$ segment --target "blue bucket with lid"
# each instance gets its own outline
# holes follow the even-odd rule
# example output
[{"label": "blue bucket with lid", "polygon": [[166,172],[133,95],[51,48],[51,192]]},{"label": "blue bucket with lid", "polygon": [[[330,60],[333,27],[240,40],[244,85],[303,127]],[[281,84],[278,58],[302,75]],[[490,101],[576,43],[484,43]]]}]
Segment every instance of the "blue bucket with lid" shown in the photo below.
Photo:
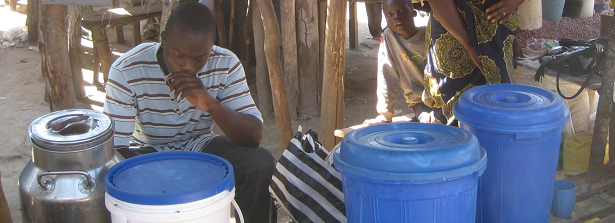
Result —
[{"label": "blue bucket with lid", "polygon": [[108,171],[105,177],[106,196],[105,201],[107,208],[111,213],[113,222],[179,222],[228,222],[230,215],[230,205],[234,197],[234,183],[233,168],[227,160],[208,153],[181,151],[151,153],[131,158],[116,165]]},{"label": "blue bucket with lid", "polygon": [[485,151],[480,147],[477,138],[466,130],[445,125],[418,123],[392,123],[369,126],[352,132],[344,137],[340,146],[333,153],[335,168],[341,172],[347,218],[349,222],[414,222],[447,223],[452,222],[466,223],[475,222],[477,187],[478,179],[486,167],[487,158]]},{"label": "blue bucket with lid", "polygon": [[463,93],[453,108],[453,112],[461,128],[472,132],[489,155],[489,163],[479,182],[478,211],[477,222],[490,223],[498,223],[503,222],[516,223],[520,222],[529,223],[537,222],[544,223],[549,221],[552,199],[552,193],[557,167],[563,126],[571,119],[569,109],[565,106],[561,97],[551,91],[536,87],[516,84],[497,84],[480,86],[472,88]]}]

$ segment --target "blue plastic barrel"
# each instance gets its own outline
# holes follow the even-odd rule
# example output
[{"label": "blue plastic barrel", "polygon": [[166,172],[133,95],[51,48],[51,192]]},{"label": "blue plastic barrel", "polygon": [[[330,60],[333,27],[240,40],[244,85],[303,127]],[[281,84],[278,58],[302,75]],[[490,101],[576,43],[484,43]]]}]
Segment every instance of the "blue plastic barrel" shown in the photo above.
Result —
[{"label": "blue plastic barrel", "polygon": [[460,127],[473,133],[489,156],[489,163],[479,182],[478,211],[477,222],[490,223],[549,223],[553,189],[558,161],[562,132],[563,127],[569,119],[570,115],[569,109],[565,106],[561,97],[550,91],[537,87],[513,84],[497,84],[471,88],[462,94],[458,102],[454,105],[453,112],[460,123]]},{"label": "blue plastic barrel", "polygon": [[340,146],[334,152],[334,167],[341,172],[347,218],[349,223],[356,222],[367,223],[371,222],[456,223],[475,223],[478,179],[486,167],[487,158],[485,151],[481,149],[475,136],[466,130],[445,125],[418,123],[392,123],[369,126],[352,132],[344,137]]}]

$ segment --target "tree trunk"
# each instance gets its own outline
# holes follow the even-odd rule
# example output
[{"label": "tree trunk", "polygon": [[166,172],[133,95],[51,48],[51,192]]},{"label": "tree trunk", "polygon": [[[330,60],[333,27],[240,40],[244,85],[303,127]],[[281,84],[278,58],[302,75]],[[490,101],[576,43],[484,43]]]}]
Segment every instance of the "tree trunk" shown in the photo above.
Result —
[{"label": "tree trunk", "polygon": [[69,53],[71,67],[71,71],[73,76],[73,80],[75,95],[77,99],[83,99],[87,98],[87,96],[84,88],[85,84],[83,77],[82,70],[82,60],[81,37],[82,33],[81,30],[81,26],[83,6],[69,5],[68,8],[69,12],[68,21]]},{"label": "tree trunk", "polygon": [[327,150],[331,150],[335,145],[335,141],[334,130],[343,127],[339,124],[343,116],[343,108],[339,105],[344,103],[339,101],[344,92],[343,80],[345,68],[345,48],[346,4],[347,0],[329,0],[328,4],[326,24],[325,49],[324,62],[325,60],[323,79],[323,102],[321,108],[321,122],[322,134],[321,141]]},{"label": "tree trunk", "polygon": [[310,117],[314,117],[318,115],[318,90],[319,58],[319,50],[318,19],[318,7],[317,0],[298,0],[296,8],[297,12],[298,61],[299,79],[299,113]]},{"label": "tree trunk", "polygon": [[266,60],[269,70],[269,78],[271,83],[273,94],[274,109],[280,146],[280,150],[284,151],[293,134],[291,127],[289,116],[288,102],[286,97],[286,93],[284,84],[284,80],[279,43],[280,39],[280,31],[275,11],[271,0],[257,0],[259,6],[260,12],[264,27],[265,35],[265,48]]},{"label": "tree trunk", "polygon": [[41,0],[28,0],[27,3],[27,13],[26,24],[28,28],[28,39],[31,44],[36,43],[37,45],[38,41],[38,33],[39,11],[39,1]]},{"label": "tree trunk", "polygon": [[263,22],[261,18],[260,6],[258,0],[251,0],[252,22],[254,37],[255,60],[256,64],[256,84],[258,95],[258,106],[263,116],[272,117],[273,113],[273,107],[271,86],[270,84],[268,72],[268,66],[266,59],[264,48],[265,35],[264,31]]},{"label": "tree trunk", "polygon": [[66,10],[64,5],[41,5],[40,24],[40,31],[39,35],[41,36],[39,46],[42,57],[42,73],[45,78],[47,88],[49,91],[51,108],[53,111],[74,108],[76,103],[73,81],[70,65],[70,59],[65,55],[68,55],[68,42],[67,29],[65,23]]},{"label": "tree trunk", "polygon": [[297,36],[295,22],[295,0],[284,0],[280,2],[280,9],[283,46],[285,82],[287,92],[289,107],[290,118],[293,120],[297,120],[298,97],[299,93],[298,78],[298,68],[297,45]]}]

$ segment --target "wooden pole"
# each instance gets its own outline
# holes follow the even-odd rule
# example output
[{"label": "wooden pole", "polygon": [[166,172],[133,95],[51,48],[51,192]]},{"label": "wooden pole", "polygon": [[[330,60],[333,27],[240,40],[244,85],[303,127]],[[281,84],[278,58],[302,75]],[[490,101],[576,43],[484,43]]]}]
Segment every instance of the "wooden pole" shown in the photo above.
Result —
[{"label": "wooden pole", "polygon": [[256,85],[258,93],[258,104],[260,112],[266,117],[271,117],[274,113],[271,85],[266,56],[265,47],[265,31],[263,26],[263,22],[261,16],[259,1],[252,1],[252,22],[254,37],[254,47],[256,66]]},{"label": "wooden pole", "polygon": [[609,127],[609,141],[608,139],[609,145],[609,154],[605,154],[609,156],[609,162],[615,162],[615,118],[613,114],[613,111],[615,111],[615,103],[612,103],[611,114],[610,122]]},{"label": "wooden pole", "polygon": [[64,5],[41,5],[40,16],[40,26],[39,31],[40,39],[39,46],[42,57],[42,73],[45,78],[46,84],[50,98],[50,103],[52,111],[75,108],[76,100],[72,74],[70,66],[70,60],[68,56],[68,43],[67,28],[65,22],[66,11]]},{"label": "wooden pole", "polygon": [[[12,219],[8,204],[3,190],[1,179],[1,177],[0,178],[0,222],[3,223],[11,223],[13,222]],[[1,176],[1,171],[0,170],[0,174]]]},{"label": "wooden pole", "polygon": [[[173,7],[174,1],[172,0],[162,0],[163,4],[163,10],[161,15],[160,28],[160,32],[164,31],[168,20],[171,14]],[[135,28],[137,27],[132,27]]]},{"label": "wooden pole", "polygon": [[249,72],[251,72],[252,62],[252,56],[254,53],[254,48],[252,45],[254,41],[253,40],[253,27],[252,16],[254,8],[253,5],[252,0],[248,0],[248,3],[246,15],[244,22],[243,28],[244,36],[244,41],[246,45],[245,59],[246,61],[244,68]]},{"label": "wooden pole", "polygon": [[224,48],[229,48],[228,41],[228,37],[227,35],[228,31],[226,30],[226,26],[224,20],[224,15],[223,11],[222,6],[218,0],[214,0],[214,2],[215,14],[214,14],[217,26],[219,45]]},{"label": "wooden pole", "polygon": [[349,4],[349,48],[352,49],[358,49],[358,44],[359,46],[358,39],[358,30],[357,9],[357,1],[355,0],[351,0]]},{"label": "wooden pole", "polygon": [[279,45],[280,36],[280,31],[273,5],[272,0],[257,0],[260,10],[265,32],[265,45],[264,49],[266,54],[266,58],[269,70],[270,80],[272,88],[273,94],[274,109],[280,146],[280,150],[284,150],[292,137],[293,131],[292,133],[289,115],[288,102],[286,96],[286,92],[284,84],[280,50]]},{"label": "wooden pole", "polygon": [[319,59],[319,54],[318,16],[318,7],[317,0],[297,0],[297,30],[298,56],[299,98],[298,104],[299,108],[298,112],[309,117],[315,117],[318,113],[318,93],[314,93],[318,91]]},{"label": "wooden pole", "polygon": [[125,44],[124,34],[123,29],[123,25],[119,25],[114,27],[116,33],[116,37],[118,44]]},{"label": "wooden pole", "polygon": [[283,44],[285,83],[288,98],[290,119],[295,120],[297,119],[297,112],[299,96],[298,75],[297,43],[297,35],[295,21],[295,8],[296,4],[295,0],[284,0],[280,2],[282,36]]},{"label": "wooden pole", "polygon": [[68,33],[69,39],[69,54],[71,67],[71,71],[73,76],[73,83],[74,87],[75,95],[77,99],[83,99],[87,98],[87,96],[84,88],[85,82],[83,78],[82,69],[82,58],[81,39],[82,33],[81,26],[83,6],[73,5],[68,5],[69,15],[68,17],[69,21]]},{"label": "wooden pole", "polygon": [[132,23],[133,29],[132,31],[133,35],[133,42],[134,46],[140,45],[142,37],[141,36],[141,30],[140,21],[136,21]]},{"label": "wooden pole", "polygon": [[228,39],[229,48],[233,46],[234,28],[234,23],[236,11],[236,0],[231,0],[231,12],[229,23],[229,33],[228,31],[229,41]]},{"label": "wooden pole", "polygon": [[324,51],[325,39],[326,20],[327,6],[327,1],[318,1],[318,7],[319,7],[318,11],[319,15],[318,14],[319,32],[319,61],[318,86],[318,100],[319,104],[322,104],[322,94],[323,90],[322,88],[324,68],[324,55],[325,49]]},{"label": "wooden pole", "polygon": [[327,10],[325,45],[323,84],[323,102],[321,106],[321,123],[322,133],[321,141],[324,147],[330,150],[335,146],[335,141],[334,130],[343,126],[338,126],[339,119],[343,119],[343,108],[339,108],[339,94],[343,95],[343,77],[345,70],[345,48],[346,4],[347,0],[329,0]]},{"label": "wooden pole", "polygon": [[594,130],[590,155],[589,170],[602,166],[605,154],[605,150],[607,143],[610,119],[612,114],[611,110],[613,102],[613,87],[615,72],[615,44],[611,44],[615,42],[615,22],[611,27],[609,34],[609,42],[612,43],[607,45],[607,55],[604,60],[605,64],[601,87],[600,86],[599,93],[600,97],[598,103]]},{"label": "wooden pole", "polygon": [[[93,42],[94,42],[96,50],[98,54],[98,57],[100,61],[100,71],[103,75],[103,83],[107,82],[109,72],[112,62],[112,56],[109,45],[108,37],[103,27],[99,25],[96,25],[91,28]],[[95,79],[93,83],[98,84],[98,79]]]},{"label": "wooden pole", "polygon": [[41,0],[28,0],[27,3],[27,15],[26,22],[28,29],[28,39],[31,44],[34,43],[38,43],[38,34],[39,12],[39,1]]}]

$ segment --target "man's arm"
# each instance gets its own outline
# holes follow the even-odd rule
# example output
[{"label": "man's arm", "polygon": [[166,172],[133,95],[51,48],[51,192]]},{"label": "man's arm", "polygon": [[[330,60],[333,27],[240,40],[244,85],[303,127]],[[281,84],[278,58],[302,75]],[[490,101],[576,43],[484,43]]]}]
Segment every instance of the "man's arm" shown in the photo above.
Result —
[{"label": "man's arm", "polygon": [[130,89],[125,77],[120,71],[113,67],[109,71],[109,81],[107,82],[106,97],[103,108],[103,112],[112,118],[114,122],[115,133],[114,136],[114,144],[116,149],[121,152],[128,149],[130,142],[131,135],[133,134],[135,126],[135,117],[137,113],[137,110],[135,106],[134,92]]},{"label": "man's arm", "polygon": [[186,98],[193,104],[204,111],[209,113],[227,137],[237,144],[252,147],[258,147],[262,139],[263,122],[256,116],[261,117],[250,94],[245,78],[245,74],[240,62],[235,58],[230,67],[227,81],[220,89],[218,95],[210,95],[199,78],[195,75],[180,72],[174,73],[165,78],[172,81],[170,88],[171,91],[175,90],[175,98],[181,93],[181,97]]}]

